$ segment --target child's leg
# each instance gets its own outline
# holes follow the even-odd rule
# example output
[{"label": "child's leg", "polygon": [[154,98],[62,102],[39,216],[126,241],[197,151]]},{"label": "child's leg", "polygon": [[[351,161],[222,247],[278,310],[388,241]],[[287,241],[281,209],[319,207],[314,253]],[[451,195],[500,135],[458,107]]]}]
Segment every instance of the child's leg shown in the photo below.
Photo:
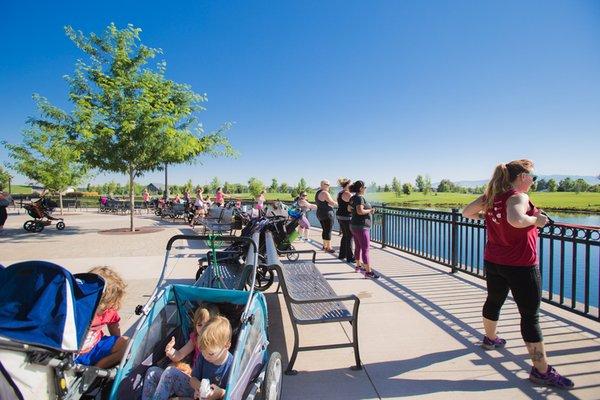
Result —
[{"label": "child's leg", "polygon": [[192,397],[194,393],[194,389],[189,385],[190,377],[175,367],[170,365],[161,376],[152,400],[166,400],[173,396]]},{"label": "child's leg", "polygon": [[111,350],[111,353],[107,356],[101,359],[97,362],[95,366],[99,368],[110,368],[114,366],[118,365],[124,354],[128,343],[129,338],[125,336],[120,336],[115,343]]},{"label": "child's leg", "polygon": [[163,369],[155,366],[151,366],[147,371],[145,375],[143,384],[142,393],[142,400],[150,400],[155,392],[160,380],[161,376],[164,371]]}]

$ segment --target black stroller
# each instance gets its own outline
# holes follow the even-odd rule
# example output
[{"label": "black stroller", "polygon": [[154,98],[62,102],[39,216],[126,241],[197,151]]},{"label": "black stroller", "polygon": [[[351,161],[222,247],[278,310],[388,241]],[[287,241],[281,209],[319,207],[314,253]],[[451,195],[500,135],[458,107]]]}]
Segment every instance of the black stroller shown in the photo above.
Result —
[{"label": "black stroller", "polygon": [[40,199],[32,203],[23,205],[23,207],[33,219],[27,221],[23,224],[23,228],[27,231],[37,233],[43,231],[44,227],[51,225],[52,221],[56,221],[56,229],[61,230],[65,229],[65,224],[63,218],[54,218],[51,214],[57,205],[56,203],[42,196]]}]

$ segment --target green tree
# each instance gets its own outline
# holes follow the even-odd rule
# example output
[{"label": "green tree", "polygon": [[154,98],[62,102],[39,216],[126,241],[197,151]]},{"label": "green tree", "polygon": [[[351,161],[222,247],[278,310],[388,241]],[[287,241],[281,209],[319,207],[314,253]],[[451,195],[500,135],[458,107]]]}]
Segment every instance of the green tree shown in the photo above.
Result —
[{"label": "green tree", "polygon": [[297,185],[295,189],[296,194],[299,194],[304,191],[307,191],[308,187],[305,179],[303,178],[301,178]]},{"label": "green tree", "polygon": [[548,190],[548,183],[545,179],[541,179],[536,182],[537,183],[536,187],[536,191],[543,191]]},{"label": "green tree", "polygon": [[385,192],[390,192],[390,186],[387,184],[385,184],[383,190]]},{"label": "green tree", "polygon": [[269,187],[269,191],[273,193],[277,192],[279,186],[278,182],[276,178],[272,178],[272,181],[270,186]]},{"label": "green tree", "polygon": [[9,180],[11,179],[11,175],[7,172],[1,164],[0,166],[0,191],[2,191],[7,187],[8,187]]},{"label": "green tree", "polygon": [[216,192],[216,191],[220,186],[221,188],[221,183],[218,177],[214,176],[209,185],[211,193],[212,192]]},{"label": "green tree", "polygon": [[402,187],[399,180],[395,177],[394,177],[392,181],[392,191],[395,193],[396,197],[400,197],[400,196],[402,193]]},{"label": "green tree", "polygon": [[402,190],[405,195],[409,195],[411,194],[413,190],[413,186],[410,183],[406,183],[402,185]]},{"label": "green tree", "polygon": [[22,132],[22,143],[16,145],[3,142],[9,151],[12,161],[11,168],[32,180],[41,184],[48,190],[59,194],[60,213],[63,214],[63,203],[62,199],[63,193],[68,187],[78,185],[86,175],[88,167],[82,161],[82,153],[69,134],[68,126],[71,119],[67,113],[52,105],[43,97],[34,95],[40,114],[40,118],[29,118],[28,127]]},{"label": "green tree", "polygon": [[134,231],[133,209],[134,202],[133,189],[135,179],[145,172],[163,169],[166,164],[192,162],[199,154],[226,155],[234,154],[223,133],[227,126],[205,136],[195,116],[195,112],[203,110],[200,104],[206,97],[193,92],[188,85],[179,84],[165,78],[166,62],[160,62],[153,68],[146,65],[162,51],[141,44],[139,35],[141,30],[130,25],[121,30],[111,23],[102,36],[92,33],[87,36],[69,27],[65,28],[67,36],[89,57],[90,62],[78,61],[74,75],[68,78],[70,89],[69,97],[74,104],[72,132],[83,150],[85,158],[90,165],[101,170],[127,174],[129,178],[130,216],[130,229]]},{"label": "green tree", "polygon": [[549,179],[549,180],[547,184],[547,190],[550,192],[556,192],[558,187],[556,181],[553,179]]},{"label": "green tree", "polygon": [[570,177],[567,177],[559,182],[558,189],[559,192],[569,192],[574,191],[574,183]]},{"label": "green tree", "polygon": [[589,189],[590,186],[584,179],[580,178],[576,180],[573,185],[573,188],[576,193],[585,192]]},{"label": "green tree", "polygon": [[283,184],[282,182],[279,188],[279,191],[282,193],[288,193],[289,189],[289,188],[288,184],[284,182]]},{"label": "green tree", "polygon": [[263,182],[256,178],[253,177],[249,179],[248,184],[249,191],[253,197],[255,197],[259,196],[261,192],[265,189],[265,186]]},{"label": "green tree", "polygon": [[437,192],[451,192],[455,191],[456,185],[448,179],[442,179],[438,185],[437,190]]},{"label": "green tree", "polygon": [[223,189],[224,193],[230,194],[234,193],[235,186],[230,183],[226,181],[223,185]]}]

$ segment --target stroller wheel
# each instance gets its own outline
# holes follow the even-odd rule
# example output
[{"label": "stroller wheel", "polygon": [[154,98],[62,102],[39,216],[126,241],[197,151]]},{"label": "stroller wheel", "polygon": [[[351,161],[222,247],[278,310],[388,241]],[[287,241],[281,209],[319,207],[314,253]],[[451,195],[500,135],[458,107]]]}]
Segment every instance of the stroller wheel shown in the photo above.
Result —
[{"label": "stroller wheel", "polygon": [[38,233],[43,231],[44,230],[44,226],[43,222],[36,221],[33,225],[32,230],[32,232]]},{"label": "stroller wheel", "polygon": [[32,220],[27,220],[23,225],[23,227],[26,231],[31,232],[34,230],[34,226],[35,222]]},{"label": "stroller wheel", "polygon": [[281,355],[277,352],[273,352],[271,355],[267,366],[265,380],[262,387],[263,397],[266,400],[278,400],[281,398],[282,380],[282,368]]},{"label": "stroller wheel", "polygon": [[[270,269],[263,265],[257,267],[255,286],[254,285],[255,290],[261,291],[265,291],[273,284],[274,280],[274,272]],[[247,283],[251,286],[251,281]],[[249,276],[249,281],[251,278],[253,277]]]},{"label": "stroller wheel", "polygon": [[[293,262],[298,260],[299,258],[299,253],[287,253],[286,256],[288,260]],[[296,250],[294,246],[290,244],[288,249],[285,250],[289,251],[294,251]]]},{"label": "stroller wheel", "polygon": [[62,230],[65,229],[65,223],[63,221],[59,221],[58,223],[57,221],[56,227],[58,230]]}]

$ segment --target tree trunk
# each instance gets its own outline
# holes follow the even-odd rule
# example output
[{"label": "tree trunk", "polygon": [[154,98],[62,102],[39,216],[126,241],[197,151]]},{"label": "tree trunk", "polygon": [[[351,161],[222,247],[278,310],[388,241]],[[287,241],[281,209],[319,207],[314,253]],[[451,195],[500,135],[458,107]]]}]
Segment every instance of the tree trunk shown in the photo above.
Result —
[{"label": "tree trunk", "polygon": [[164,167],[165,173],[165,187],[163,193],[163,197],[165,200],[165,204],[169,197],[168,176],[168,165],[169,164],[165,163],[165,169]]},{"label": "tree trunk", "polygon": [[131,232],[135,232],[134,223],[134,173],[133,168],[130,167],[129,172],[129,184],[130,206],[130,228]]},{"label": "tree trunk", "polygon": [[60,215],[63,215],[63,201],[62,192],[59,191],[59,199],[60,211]]}]

